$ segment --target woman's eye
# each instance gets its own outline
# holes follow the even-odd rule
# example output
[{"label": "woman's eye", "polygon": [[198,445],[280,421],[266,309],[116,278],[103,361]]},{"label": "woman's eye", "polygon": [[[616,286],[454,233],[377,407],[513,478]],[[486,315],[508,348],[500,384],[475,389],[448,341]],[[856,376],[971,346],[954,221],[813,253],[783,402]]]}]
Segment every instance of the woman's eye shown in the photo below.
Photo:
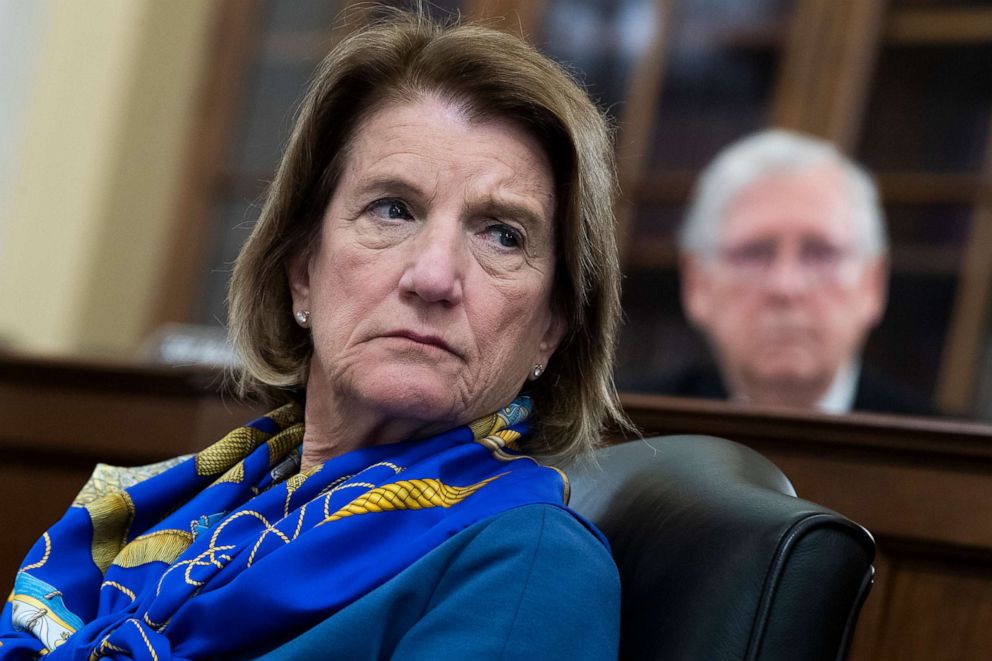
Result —
[{"label": "woman's eye", "polygon": [[487,227],[486,231],[501,247],[511,249],[521,247],[523,242],[522,234],[514,228],[505,224],[495,224]]},{"label": "woman's eye", "polygon": [[378,217],[390,220],[412,220],[413,217],[406,204],[399,200],[391,199],[385,199],[374,202],[370,207],[370,211]]}]

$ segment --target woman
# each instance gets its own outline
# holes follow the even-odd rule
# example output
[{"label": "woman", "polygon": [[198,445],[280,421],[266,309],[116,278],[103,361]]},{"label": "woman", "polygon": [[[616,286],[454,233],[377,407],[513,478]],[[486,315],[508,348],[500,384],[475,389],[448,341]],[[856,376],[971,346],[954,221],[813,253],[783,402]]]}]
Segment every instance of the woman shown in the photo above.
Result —
[{"label": "woman", "polygon": [[607,658],[617,655],[618,581],[604,539],[565,507],[568,481],[555,466],[592,450],[605,424],[624,424],[611,381],[612,351],[619,309],[618,272],[611,213],[614,178],[606,124],[586,96],[558,67],[517,38],[477,26],[442,27],[419,15],[403,14],[367,28],[344,40],[323,62],[305,100],[263,212],[236,265],[230,293],[232,336],[244,359],[242,389],[294,400],[194,456],[140,469],[99,468],[70,511],[29,552],[0,623],[0,655],[61,657],[206,658],[225,656],[368,658]]}]

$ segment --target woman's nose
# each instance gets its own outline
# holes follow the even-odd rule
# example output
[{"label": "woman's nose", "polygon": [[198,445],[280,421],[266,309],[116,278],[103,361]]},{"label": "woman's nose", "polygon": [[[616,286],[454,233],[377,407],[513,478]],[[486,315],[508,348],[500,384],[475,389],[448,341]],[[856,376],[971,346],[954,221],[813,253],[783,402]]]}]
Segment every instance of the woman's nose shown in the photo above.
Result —
[{"label": "woman's nose", "polygon": [[400,287],[403,292],[414,295],[427,302],[454,305],[461,301],[463,293],[464,236],[458,230],[458,224],[439,221],[428,221],[422,231],[407,244],[409,252],[404,270],[400,282]]}]

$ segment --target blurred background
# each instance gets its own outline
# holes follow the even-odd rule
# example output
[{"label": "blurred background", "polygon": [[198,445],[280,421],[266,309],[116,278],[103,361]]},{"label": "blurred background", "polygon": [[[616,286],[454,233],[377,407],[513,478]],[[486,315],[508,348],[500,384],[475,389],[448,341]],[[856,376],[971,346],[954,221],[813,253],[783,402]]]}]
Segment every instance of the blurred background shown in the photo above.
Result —
[{"label": "blurred background", "polygon": [[[946,414],[992,420],[992,0],[438,0],[431,11],[482,19],[525,36],[576,74],[617,125],[617,151],[623,194],[617,209],[625,272],[625,323],[617,377],[622,388],[695,362],[706,352],[702,339],[687,326],[680,307],[673,235],[697,171],[727,142],[767,125],[793,128],[829,138],[875,173],[882,191],[892,242],[892,274],[888,312],[866,347],[864,364],[927,395]],[[304,86],[323,55],[349,29],[345,14],[359,20],[375,3],[340,0],[205,0],[169,3],[152,0],[0,0],[0,351],[107,361],[224,362],[225,289],[232,262],[259,211]]]}]

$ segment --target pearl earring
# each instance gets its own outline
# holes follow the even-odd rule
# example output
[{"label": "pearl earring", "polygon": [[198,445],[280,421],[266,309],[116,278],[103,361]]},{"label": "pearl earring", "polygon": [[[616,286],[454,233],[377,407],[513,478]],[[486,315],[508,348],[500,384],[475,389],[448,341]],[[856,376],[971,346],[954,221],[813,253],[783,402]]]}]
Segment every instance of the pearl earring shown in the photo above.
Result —
[{"label": "pearl earring", "polygon": [[544,371],[544,366],[540,364],[535,364],[532,368],[530,376],[530,380],[534,381],[538,379],[542,375]]},{"label": "pearl earring", "polygon": [[297,322],[301,327],[306,328],[310,328],[310,312],[307,310],[299,310],[294,315]]}]

